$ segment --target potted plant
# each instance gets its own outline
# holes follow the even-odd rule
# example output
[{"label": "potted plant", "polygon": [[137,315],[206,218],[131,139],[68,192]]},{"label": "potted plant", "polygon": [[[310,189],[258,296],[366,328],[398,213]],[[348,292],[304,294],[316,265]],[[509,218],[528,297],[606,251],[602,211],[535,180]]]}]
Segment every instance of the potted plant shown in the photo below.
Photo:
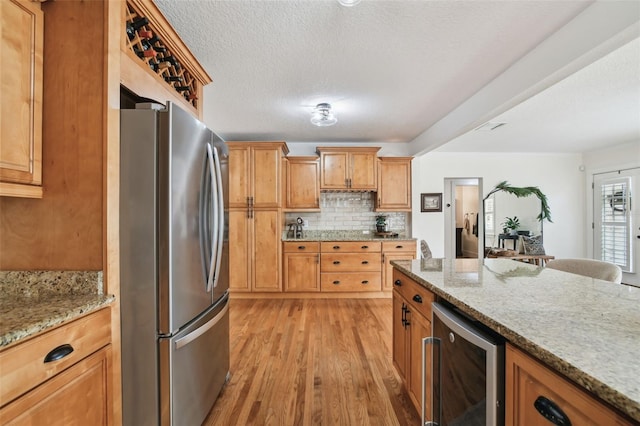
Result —
[{"label": "potted plant", "polygon": [[387,221],[386,223],[387,216],[383,215],[377,215],[375,218],[377,232],[386,232],[387,230]]},{"label": "potted plant", "polygon": [[503,229],[503,231],[507,232],[508,230],[511,235],[515,235],[517,234],[517,230],[520,226],[520,224],[519,219],[515,216],[511,218],[510,217],[506,217],[504,222],[502,223]]}]

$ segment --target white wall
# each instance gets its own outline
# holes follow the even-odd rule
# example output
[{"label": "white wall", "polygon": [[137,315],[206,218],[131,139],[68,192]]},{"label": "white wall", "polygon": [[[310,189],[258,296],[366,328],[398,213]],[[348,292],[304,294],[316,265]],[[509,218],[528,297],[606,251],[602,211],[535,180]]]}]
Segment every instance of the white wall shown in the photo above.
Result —
[{"label": "white wall", "polygon": [[414,159],[412,169],[412,200],[413,208],[411,221],[413,237],[427,241],[435,257],[444,257],[444,213],[420,213],[420,193],[443,192],[444,178],[481,177],[484,196],[498,183],[505,180],[514,186],[537,186],[548,198],[553,223],[544,222],[544,243],[547,253],[559,257],[586,257],[586,244],[584,235],[585,223],[585,172],[579,170],[583,160],[581,154],[479,153],[449,153],[431,152]]}]

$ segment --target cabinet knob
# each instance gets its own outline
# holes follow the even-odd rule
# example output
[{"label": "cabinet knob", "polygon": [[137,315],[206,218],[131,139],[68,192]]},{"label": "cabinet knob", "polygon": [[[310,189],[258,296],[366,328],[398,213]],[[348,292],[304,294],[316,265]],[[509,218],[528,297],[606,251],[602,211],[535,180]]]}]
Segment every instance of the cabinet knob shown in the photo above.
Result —
[{"label": "cabinet knob", "polygon": [[370,282],[367,280],[363,280],[361,283],[364,285],[368,284]]},{"label": "cabinet knob", "polygon": [[397,244],[396,249],[401,249],[404,247],[402,245],[398,245]]},{"label": "cabinet knob", "polygon": [[336,265],[340,264],[340,261],[333,261],[333,264]]},{"label": "cabinet knob", "polygon": [[368,264],[369,262],[365,260],[365,261],[360,262],[364,265]]},{"label": "cabinet knob", "polygon": [[307,248],[304,246],[298,246],[299,251],[300,250],[303,250]]},{"label": "cabinet knob", "polygon": [[339,285],[340,283],[340,281],[338,280],[334,280],[333,283],[335,285]]},{"label": "cabinet knob", "polygon": [[571,422],[567,415],[554,402],[543,396],[539,396],[534,402],[534,406],[539,413],[553,424],[559,426],[571,426]]},{"label": "cabinet knob", "polygon": [[417,302],[418,303],[422,303],[422,301],[423,301],[421,296],[417,294],[413,296],[413,301]]},{"label": "cabinet knob", "polygon": [[370,248],[366,245],[365,245],[360,248],[362,249],[366,249]]},{"label": "cabinet knob", "polygon": [[75,349],[69,344],[64,344],[57,347],[52,350],[46,355],[44,359],[44,363],[54,362],[63,358],[72,353]]},{"label": "cabinet knob", "polygon": [[337,246],[333,246],[333,249],[337,250],[340,249],[340,246],[336,245]]},{"label": "cabinet knob", "polygon": [[394,283],[394,285],[398,286],[402,286],[402,284],[401,280],[397,279],[399,280],[395,280]]}]

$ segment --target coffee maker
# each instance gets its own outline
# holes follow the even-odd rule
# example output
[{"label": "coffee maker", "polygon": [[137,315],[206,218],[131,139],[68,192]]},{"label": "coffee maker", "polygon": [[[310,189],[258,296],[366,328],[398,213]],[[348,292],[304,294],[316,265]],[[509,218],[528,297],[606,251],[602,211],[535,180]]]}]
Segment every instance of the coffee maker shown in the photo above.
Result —
[{"label": "coffee maker", "polygon": [[287,238],[293,238],[297,239],[304,238],[303,226],[304,220],[300,217],[296,218],[296,222],[288,223],[289,228],[287,234]]}]

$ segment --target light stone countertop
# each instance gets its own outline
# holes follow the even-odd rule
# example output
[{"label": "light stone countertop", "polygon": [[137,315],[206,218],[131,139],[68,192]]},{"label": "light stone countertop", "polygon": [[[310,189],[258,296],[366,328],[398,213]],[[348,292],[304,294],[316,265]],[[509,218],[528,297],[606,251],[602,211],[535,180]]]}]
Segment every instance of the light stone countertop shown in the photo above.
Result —
[{"label": "light stone countertop", "polygon": [[415,238],[407,237],[404,233],[400,232],[397,237],[386,237],[376,236],[374,231],[365,234],[361,231],[321,230],[323,231],[304,231],[303,238],[295,238],[287,237],[287,231],[285,230],[282,237],[282,241],[396,241],[400,240],[407,241],[415,241]]},{"label": "light stone countertop", "polygon": [[514,344],[636,420],[640,420],[640,288],[616,284],[506,259],[431,259],[392,262],[397,269],[415,280],[426,288],[492,329]]},{"label": "light stone countertop", "polygon": [[0,271],[0,349],[25,339],[64,322],[70,321],[87,313],[108,305],[114,300],[115,296],[102,294],[102,272],[92,271]]}]

